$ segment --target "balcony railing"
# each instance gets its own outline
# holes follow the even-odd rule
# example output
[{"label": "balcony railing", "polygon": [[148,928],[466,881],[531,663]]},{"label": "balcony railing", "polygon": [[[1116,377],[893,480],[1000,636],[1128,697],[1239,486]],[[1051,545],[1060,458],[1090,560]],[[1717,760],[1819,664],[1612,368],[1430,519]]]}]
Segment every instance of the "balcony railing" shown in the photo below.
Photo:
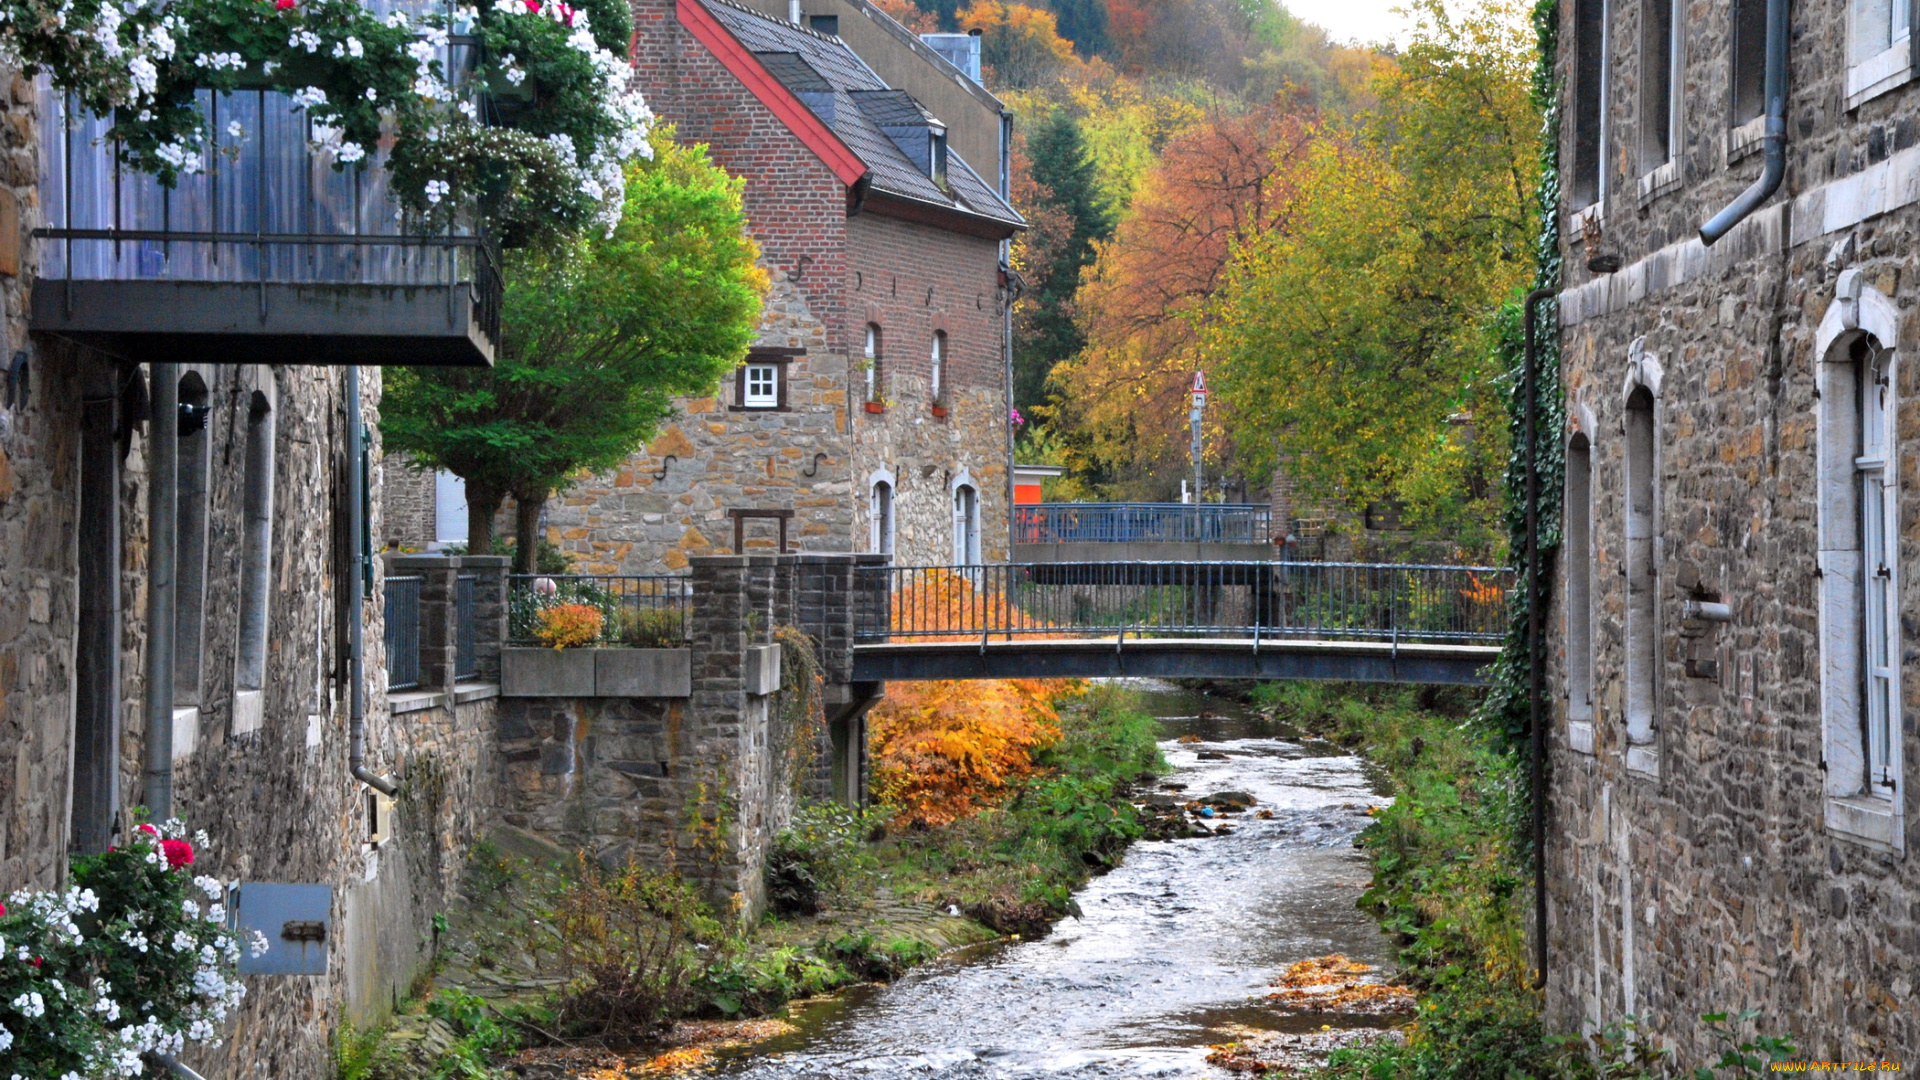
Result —
[{"label": "balcony railing", "polygon": [[338,169],[310,143],[306,113],[285,94],[255,90],[198,94],[212,134],[201,172],[181,175],[174,189],[122,165],[106,136],[109,120],[81,112],[43,76],[37,85],[41,121],[40,192],[46,226],[38,231],[42,285],[34,293],[33,326],[83,339],[103,339],[145,359],[272,363],[489,364],[498,334],[502,286],[497,253],[470,229],[429,236],[407,233],[383,166]]},{"label": "balcony railing", "polygon": [[1270,508],[1256,504],[1103,503],[1053,503],[1016,506],[1014,518],[1015,544],[1181,542],[1270,543]]},{"label": "balcony railing", "polygon": [[457,577],[455,589],[456,680],[472,679],[478,675],[478,654],[475,616],[478,582],[478,575],[464,574]]},{"label": "balcony railing", "polygon": [[424,578],[417,576],[391,576],[384,579],[385,619],[385,646],[389,690],[409,689],[421,684],[421,603]]},{"label": "balcony railing", "polygon": [[594,646],[674,647],[685,643],[689,635],[691,582],[688,577],[664,575],[514,575],[509,577],[509,645],[542,645],[543,612],[565,605],[586,605],[601,615],[601,629]]}]

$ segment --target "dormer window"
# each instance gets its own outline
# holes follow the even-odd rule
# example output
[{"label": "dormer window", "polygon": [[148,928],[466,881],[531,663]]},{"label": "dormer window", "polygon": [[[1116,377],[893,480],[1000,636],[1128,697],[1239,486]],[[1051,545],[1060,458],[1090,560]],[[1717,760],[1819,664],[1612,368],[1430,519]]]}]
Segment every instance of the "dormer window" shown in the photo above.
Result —
[{"label": "dormer window", "polygon": [[936,183],[944,187],[947,181],[947,136],[944,128],[935,127],[930,130],[930,164],[929,173]]}]

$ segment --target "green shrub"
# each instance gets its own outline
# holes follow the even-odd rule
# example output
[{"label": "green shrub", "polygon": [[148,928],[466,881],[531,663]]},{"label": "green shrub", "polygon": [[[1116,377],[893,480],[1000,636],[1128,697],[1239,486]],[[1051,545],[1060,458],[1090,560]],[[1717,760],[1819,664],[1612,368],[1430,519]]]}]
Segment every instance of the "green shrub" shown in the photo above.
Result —
[{"label": "green shrub", "polygon": [[696,985],[703,967],[695,946],[722,939],[720,929],[685,883],[672,875],[653,872],[631,864],[617,872],[603,872],[582,858],[579,873],[557,896],[553,913],[563,970],[571,977],[559,1000],[557,1021],[570,1030],[599,1034],[614,1032],[645,1034],[688,1012],[697,999]]},{"label": "green shrub", "polygon": [[867,846],[867,838],[884,831],[891,815],[884,807],[856,810],[831,802],[805,803],[797,808],[788,827],[777,835],[769,855],[766,873],[771,907],[776,914],[816,914],[824,901],[845,895],[851,889],[870,880],[877,863]]}]

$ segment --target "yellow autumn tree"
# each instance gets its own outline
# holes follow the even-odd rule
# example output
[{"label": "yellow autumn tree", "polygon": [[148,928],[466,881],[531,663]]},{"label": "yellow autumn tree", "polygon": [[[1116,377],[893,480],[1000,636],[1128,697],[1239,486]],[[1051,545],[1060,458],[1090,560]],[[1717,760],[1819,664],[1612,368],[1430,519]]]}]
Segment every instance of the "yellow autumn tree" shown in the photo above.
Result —
[{"label": "yellow autumn tree", "polygon": [[1378,104],[1349,127],[1327,126],[1290,174],[1295,191],[1286,223],[1241,246],[1207,313],[1203,348],[1217,374],[1216,386],[1237,418],[1241,456],[1269,468],[1284,454],[1290,476],[1308,497],[1357,510],[1381,500],[1399,503],[1411,524],[1484,553],[1498,545],[1498,479],[1507,448],[1500,370],[1488,341],[1491,313],[1533,275],[1533,196],[1542,121],[1527,92],[1534,42],[1525,7],[1516,0],[1484,0],[1473,10],[1455,15],[1439,0],[1418,0],[1414,41],[1376,81]]},{"label": "yellow autumn tree", "polygon": [[[870,712],[868,720],[873,795],[883,804],[894,808],[903,821],[932,825],[946,824],[996,804],[1035,769],[1034,754],[1059,739],[1058,716],[1052,701],[1078,687],[1075,680],[947,680],[889,683],[887,697]],[[978,588],[967,575],[932,570],[893,592],[891,617],[896,637],[925,628],[962,631],[987,625],[1040,629],[1047,625],[1014,609],[1002,593]],[[977,633],[920,633],[914,640],[975,640]]]}]

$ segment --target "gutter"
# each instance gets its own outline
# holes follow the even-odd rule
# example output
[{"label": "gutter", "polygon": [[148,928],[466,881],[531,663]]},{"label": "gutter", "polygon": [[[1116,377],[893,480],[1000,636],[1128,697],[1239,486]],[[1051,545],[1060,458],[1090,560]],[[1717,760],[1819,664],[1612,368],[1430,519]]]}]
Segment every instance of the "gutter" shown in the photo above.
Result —
[{"label": "gutter", "polygon": [[1698,230],[1702,244],[1711,246],[1755,210],[1778,190],[1784,177],[1785,161],[1785,98],[1787,90],[1788,0],[1767,0],[1764,87],[1766,107],[1763,141],[1764,165],[1761,177]]},{"label": "gutter", "polygon": [[148,528],[149,534],[146,663],[144,694],[145,744],[144,804],[153,821],[165,821],[173,817],[173,685],[178,472],[178,405],[179,365],[171,363],[149,364],[150,404],[148,427]]},{"label": "gutter", "polygon": [[364,673],[364,618],[365,590],[372,566],[366,543],[367,514],[366,435],[361,413],[360,367],[348,366],[346,377],[347,440],[349,445],[348,488],[351,569],[349,575],[349,651],[350,655],[349,768],[352,776],[388,797],[397,794],[397,784],[370,771],[365,764],[365,725],[366,697]]}]

